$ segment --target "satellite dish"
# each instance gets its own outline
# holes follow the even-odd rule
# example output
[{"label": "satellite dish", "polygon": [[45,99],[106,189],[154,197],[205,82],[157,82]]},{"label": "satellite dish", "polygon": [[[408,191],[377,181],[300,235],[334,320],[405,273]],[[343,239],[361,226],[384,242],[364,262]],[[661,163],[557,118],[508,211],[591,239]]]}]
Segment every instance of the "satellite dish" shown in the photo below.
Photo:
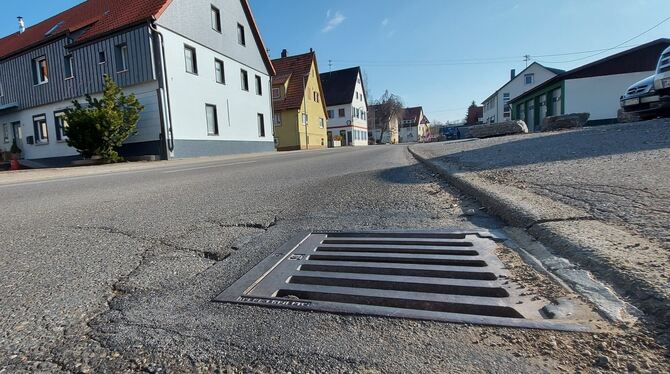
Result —
[{"label": "satellite dish", "polygon": [[352,120],[347,120],[346,124],[349,126],[349,124],[350,126],[352,122],[350,121]]}]

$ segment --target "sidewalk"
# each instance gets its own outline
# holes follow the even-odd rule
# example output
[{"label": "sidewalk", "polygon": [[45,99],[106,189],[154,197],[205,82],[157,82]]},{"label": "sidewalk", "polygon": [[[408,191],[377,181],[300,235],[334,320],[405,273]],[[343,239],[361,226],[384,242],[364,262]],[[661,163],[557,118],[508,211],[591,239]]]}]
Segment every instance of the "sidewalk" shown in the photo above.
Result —
[{"label": "sidewalk", "polygon": [[670,313],[667,309],[670,302],[669,280],[670,220],[670,162],[670,120],[657,120],[632,124],[617,125],[554,133],[524,135],[478,140],[414,145],[409,148],[413,154],[464,192],[477,198],[493,213],[498,215],[511,226],[522,228],[556,252],[588,269],[599,278],[615,286],[618,292],[646,313],[668,324]]}]

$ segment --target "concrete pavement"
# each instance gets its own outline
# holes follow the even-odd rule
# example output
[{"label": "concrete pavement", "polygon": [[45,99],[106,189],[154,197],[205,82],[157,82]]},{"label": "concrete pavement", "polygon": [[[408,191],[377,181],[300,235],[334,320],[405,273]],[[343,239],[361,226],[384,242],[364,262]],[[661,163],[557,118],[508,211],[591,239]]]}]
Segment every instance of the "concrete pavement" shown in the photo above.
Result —
[{"label": "concrete pavement", "polygon": [[475,196],[509,224],[523,228],[560,253],[577,261],[600,277],[617,286],[618,290],[663,324],[668,321],[667,306],[670,301],[670,276],[666,271],[670,262],[667,251],[670,247],[670,205],[670,120],[659,119],[654,121],[590,128],[574,131],[513,136],[488,139],[418,145],[411,148],[420,157],[439,169],[454,183],[465,191]]},{"label": "concrete pavement", "polygon": [[[402,146],[378,146],[361,148],[198,163],[161,165],[140,171],[127,170],[73,177],[64,176],[18,181],[0,186],[1,237],[0,276],[0,372],[30,371],[59,372],[177,371],[182,372],[242,371],[343,372],[548,372],[603,369],[632,364],[649,369],[665,367],[664,350],[642,331],[614,329],[593,334],[545,332],[366,317],[354,317],[214,303],[210,300],[296,233],[306,229],[471,228],[498,228],[502,223],[484,213],[474,201],[450,188],[416,162]],[[544,281],[509,251],[505,259],[537,282]],[[599,355],[608,355],[611,367],[595,367]]]}]

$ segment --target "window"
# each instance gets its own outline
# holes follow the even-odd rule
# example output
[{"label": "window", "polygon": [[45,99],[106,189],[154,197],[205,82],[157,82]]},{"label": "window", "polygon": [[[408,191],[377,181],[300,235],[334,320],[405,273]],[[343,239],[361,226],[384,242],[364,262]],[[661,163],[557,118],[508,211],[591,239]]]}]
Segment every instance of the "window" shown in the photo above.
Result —
[{"label": "window", "polygon": [[328,110],[327,112],[327,116],[329,119],[334,118],[334,110]]},{"label": "window", "polygon": [[225,74],[224,65],[223,61],[219,60],[220,59],[215,59],[215,76],[216,82],[221,84],[225,84]]},{"label": "window", "polygon": [[197,69],[197,59],[196,52],[195,48],[188,46],[185,45],[184,48],[185,62],[186,72],[193,74],[198,74]]},{"label": "window", "polygon": [[237,25],[238,42],[240,45],[245,46],[246,46],[245,32],[244,28],[245,27],[240,24]]},{"label": "window", "polygon": [[318,119],[320,120],[319,123],[319,128],[324,128],[325,126],[325,122],[323,118]]},{"label": "window", "polygon": [[207,104],[206,107],[206,111],[207,131],[209,136],[214,136],[219,134],[218,126],[217,109],[215,105],[211,105]]},{"label": "window", "polygon": [[248,74],[246,70],[241,69],[240,76],[241,74],[241,86],[242,90],[246,91],[250,91],[249,90]]},{"label": "window", "polygon": [[48,63],[46,57],[42,56],[33,60],[34,66],[33,75],[34,73],[34,84],[38,85],[39,84],[47,83],[49,74]]},{"label": "window", "polygon": [[320,99],[320,96],[318,92],[314,91],[313,94],[313,100],[318,103]]},{"label": "window", "polygon": [[273,116],[273,122],[275,126],[280,126],[281,124],[281,114],[277,113],[276,112]]},{"label": "window", "polygon": [[5,143],[9,143],[9,125],[7,124],[3,124],[3,142]]},{"label": "window", "polygon": [[346,109],[342,108],[338,110],[338,117],[343,118],[341,117],[345,117],[345,110]]},{"label": "window", "polygon": [[65,79],[68,79],[73,78],[74,75],[73,70],[74,72],[73,65],[73,56],[71,55],[66,55],[68,56],[64,56],[64,66],[63,64],[64,71],[64,75]]},{"label": "window", "polygon": [[532,73],[530,74],[526,74],[524,75],[525,83],[526,85],[530,85],[534,83],[534,74]]},{"label": "window", "polygon": [[303,125],[307,125],[308,123],[308,115],[307,113],[303,113],[302,116],[302,123]]},{"label": "window", "polygon": [[35,142],[39,144],[45,144],[49,142],[48,131],[48,127],[45,115],[33,116],[33,124],[34,130]]},{"label": "window", "polygon": [[115,51],[116,69],[117,73],[124,72],[128,71],[128,47],[126,43],[115,46]]},{"label": "window", "polygon": [[65,130],[68,126],[68,124],[66,120],[64,112],[58,112],[54,114],[55,118],[55,122],[56,126],[55,125],[56,133],[56,140],[59,141],[64,141],[68,138],[65,134]]},{"label": "window", "polygon": [[261,95],[262,97],[262,81],[260,76],[256,75],[255,77],[256,91],[257,95]]},{"label": "window", "polygon": [[259,112],[257,116],[259,131],[259,137],[265,137],[265,132],[264,115],[260,113]]},{"label": "window", "polygon": [[104,51],[99,51],[98,60],[99,64],[104,64],[106,61],[106,56]]},{"label": "window", "polygon": [[222,29],[221,30],[221,25],[220,10],[214,6],[212,4],[211,9],[211,25],[212,29],[220,33]]},{"label": "window", "polygon": [[272,98],[275,99],[279,99],[281,95],[280,90],[279,88],[273,88],[272,91]]}]

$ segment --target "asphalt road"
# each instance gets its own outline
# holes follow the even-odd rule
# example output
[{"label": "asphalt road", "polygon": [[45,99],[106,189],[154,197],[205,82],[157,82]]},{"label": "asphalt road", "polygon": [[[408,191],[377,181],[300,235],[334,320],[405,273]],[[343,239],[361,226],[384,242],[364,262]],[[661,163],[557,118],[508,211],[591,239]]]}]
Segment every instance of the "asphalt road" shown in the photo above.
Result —
[{"label": "asphalt road", "polygon": [[[538,342],[554,333],[368,317],[354,317],[214,303],[210,300],[296,233],[306,229],[381,229],[392,228],[497,227],[498,221],[481,213],[473,202],[456,195],[412,159],[404,146],[378,146],[210,161],[185,165],[169,163],[153,168],[112,172],[107,174],[0,185],[0,364],[0,373],[20,371],[63,372],[143,371],[212,371],[216,369],[307,372],[359,371],[370,372],[554,372],[567,363],[559,355],[526,354],[540,349]],[[462,212],[473,208],[478,212],[473,217]],[[590,366],[593,358],[584,359]]]},{"label": "asphalt road", "polygon": [[476,140],[420,145],[425,150],[431,151],[435,156],[466,170],[473,171],[497,183],[511,184],[580,208],[597,218],[624,228],[635,235],[640,235],[670,250],[670,161],[670,119],[658,119],[653,121],[587,128],[581,130],[533,134]]}]

